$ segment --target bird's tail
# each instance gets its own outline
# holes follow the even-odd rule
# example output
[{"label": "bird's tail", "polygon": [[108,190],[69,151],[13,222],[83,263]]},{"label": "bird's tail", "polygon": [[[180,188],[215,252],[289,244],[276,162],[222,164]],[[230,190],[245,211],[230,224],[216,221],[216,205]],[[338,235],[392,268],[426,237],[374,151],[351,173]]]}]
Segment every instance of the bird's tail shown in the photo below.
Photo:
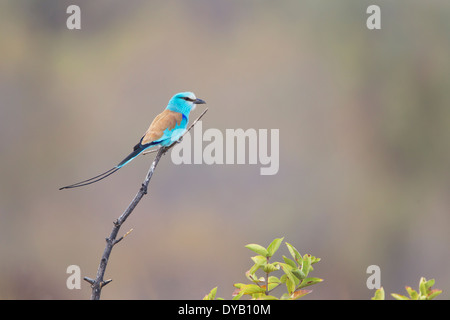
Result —
[{"label": "bird's tail", "polygon": [[88,185],[99,181],[105,178],[114,173],[120,169],[120,167],[116,166],[101,174],[91,178],[74,184],[59,188],[59,190],[74,188]]},{"label": "bird's tail", "polygon": [[59,190],[67,189],[85,186],[99,181],[111,175],[117,171],[136,157],[142,152],[146,149],[156,144],[157,143],[152,143],[154,142],[144,145],[142,145],[139,143],[135,146],[133,151],[124,159],[116,166],[105,172],[101,174],[91,178],[74,184],[59,188]]},{"label": "bird's tail", "polygon": [[142,152],[146,149],[139,143],[139,144],[136,145],[131,153],[116,166],[117,168],[121,168],[122,167],[128,163],[136,157]]}]

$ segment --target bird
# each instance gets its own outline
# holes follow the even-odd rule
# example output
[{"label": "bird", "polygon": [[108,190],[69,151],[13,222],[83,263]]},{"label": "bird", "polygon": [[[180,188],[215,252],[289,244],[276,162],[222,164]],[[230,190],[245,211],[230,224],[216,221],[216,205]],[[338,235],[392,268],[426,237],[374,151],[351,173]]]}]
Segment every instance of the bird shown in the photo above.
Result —
[{"label": "bird", "polygon": [[193,92],[181,92],[174,95],[169,101],[165,110],[155,117],[148,129],[137,144],[134,146],[133,151],[114,167],[92,178],[73,184],[59,188],[59,190],[75,188],[85,186],[99,181],[111,175],[130,162],[145,150],[157,146],[167,147],[178,141],[186,131],[190,112],[195,109],[196,105],[206,103],[204,100],[197,98]]}]

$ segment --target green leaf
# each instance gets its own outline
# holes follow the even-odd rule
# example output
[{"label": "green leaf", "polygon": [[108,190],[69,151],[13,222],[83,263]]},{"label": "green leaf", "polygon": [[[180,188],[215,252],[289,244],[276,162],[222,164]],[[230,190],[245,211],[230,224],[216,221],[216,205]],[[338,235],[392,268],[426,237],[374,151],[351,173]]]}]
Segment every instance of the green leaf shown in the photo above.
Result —
[{"label": "green leaf", "polygon": [[409,295],[412,300],[417,300],[419,299],[419,295],[418,292],[411,288],[412,287],[406,286],[405,288]]},{"label": "green leaf", "polygon": [[287,277],[286,280],[286,286],[289,293],[290,294],[292,294],[295,290],[295,288],[299,282],[299,279],[295,277],[293,273],[292,272],[292,267],[287,264],[281,263],[279,263],[282,269],[285,273]]},{"label": "green leaf", "polygon": [[254,264],[251,268],[251,269],[247,271],[248,275],[247,278],[249,278],[249,280],[254,281],[258,278],[256,277],[255,273],[261,266],[257,264]]},{"label": "green leaf", "polygon": [[295,290],[295,281],[293,280],[288,276],[287,280],[286,281],[286,286],[289,294],[291,295]]},{"label": "green leaf", "polygon": [[427,289],[428,289],[426,285],[426,281],[424,277],[421,277],[419,284],[419,289],[420,295],[426,297],[427,295]]},{"label": "green leaf", "polygon": [[270,291],[274,289],[275,288],[281,284],[279,283],[269,283],[268,287],[268,291]]},{"label": "green leaf", "polygon": [[204,300],[214,300],[216,295],[217,289],[217,287],[214,288],[206,295],[205,296],[203,299]]},{"label": "green leaf", "polygon": [[303,288],[309,286],[319,283],[323,281],[323,279],[317,278],[305,278],[298,287],[297,289]]},{"label": "green leaf", "polygon": [[259,298],[262,300],[278,300],[278,298],[274,296],[270,295],[263,295],[263,296]]},{"label": "green leaf", "polygon": [[371,300],[385,300],[385,293],[383,287],[380,287],[382,288],[376,290],[375,293],[374,297],[371,298]]},{"label": "green leaf", "polygon": [[284,293],[280,298],[280,300],[289,300],[291,299],[291,295],[287,293]]},{"label": "green leaf", "polygon": [[237,293],[239,294],[233,295],[235,296],[231,299],[234,300],[239,300],[244,294],[241,292]]},{"label": "green leaf", "polygon": [[392,293],[391,296],[393,297],[397,300],[410,300],[409,298],[403,295],[398,294],[394,293]]},{"label": "green leaf", "polygon": [[273,263],[264,265],[263,269],[264,271],[264,272],[268,273],[279,270],[280,268],[279,263],[277,262]]},{"label": "green leaf", "polygon": [[251,258],[255,263],[251,268],[249,271],[250,274],[254,274],[258,269],[266,265],[268,259],[260,255],[257,256],[251,257]]},{"label": "green leaf", "polygon": [[[428,281],[423,277],[421,277],[419,285],[420,297],[422,299],[430,299],[429,297],[432,291],[436,292],[440,290],[431,290],[431,287],[435,284],[435,280],[433,279],[428,280]],[[433,298],[439,294],[438,292],[437,294],[433,296]]]},{"label": "green leaf", "polygon": [[297,291],[293,292],[290,298],[292,300],[294,300],[304,296],[312,292],[312,290],[295,290]]},{"label": "green leaf", "polygon": [[282,238],[277,238],[273,240],[270,244],[267,249],[268,255],[270,257],[272,257],[278,249],[279,248],[281,244],[284,239],[284,237]]},{"label": "green leaf", "polygon": [[268,281],[269,285],[271,283],[277,283],[277,284],[281,283],[281,280],[279,279],[275,276],[269,276]]},{"label": "green leaf", "polygon": [[321,261],[321,259],[314,256],[311,256],[311,265],[316,263],[320,261]]},{"label": "green leaf", "polygon": [[294,258],[298,263],[300,259],[301,261],[302,256],[301,255],[295,247],[290,244],[286,242],[287,243],[285,243],[288,248],[289,251],[293,258]]},{"label": "green leaf", "polygon": [[425,285],[428,293],[430,291],[431,287],[435,284],[435,280],[433,279],[431,279],[427,281],[426,280]]},{"label": "green leaf", "polygon": [[245,246],[245,247],[251,250],[264,257],[268,257],[268,253],[267,249],[260,245],[256,244],[249,244]]},{"label": "green leaf", "polygon": [[263,293],[265,292],[265,288],[259,286],[254,284],[246,284],[248,285],[241,286],[240,291],[241,292],[244,294],[248,294]]},{"label": "green leaf", "polygon": [[245,273],[245,274],[248,279],[253,282],[256,283],[263,281],[264,281],[264,278],[263,277],[259,278],[253,273],[249,272],[252,270],[250,270]]},{"label": "green leaf", "polygon": [[428,300],[432,300],[433,299],[442,293],[442,290],[434,289],[430,291],[427,297]]},{"label": "green leaf", "polygon": [[307,254],[305,254],[303,258],[302,271],[305,275],[306,277],[309,273],[311,269],[312,271],[311,262],[311,255]]},{"label": "green leaf", "polygon": [[255,264],[262,265],[266,263],[267,262],[267,258],[263,256],[259,255],[255,256],[251,257],[251,258]]},{"label": "green leaf", "polygon": [[246,284],[242,283],[235,283],[233,286],[237,288],[238,289],[239,289]]},{"label": "green leaf", "polygon": [[292,260],[283,255],[283,258],[284,262],[294,268],[297,268],[297,264]]},{"label": "green leaf", "polygon": [[292,273],[300,280],[305,279],[306,277],[306,276],[302,271],[302,270],[296,268],[296,269],[291,270]]}]

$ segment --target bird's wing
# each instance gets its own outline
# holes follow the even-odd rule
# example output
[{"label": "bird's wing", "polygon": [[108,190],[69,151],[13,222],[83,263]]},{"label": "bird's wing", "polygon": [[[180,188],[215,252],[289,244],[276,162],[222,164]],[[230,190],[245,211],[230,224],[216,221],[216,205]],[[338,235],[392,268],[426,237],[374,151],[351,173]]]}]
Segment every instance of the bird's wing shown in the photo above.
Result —
[{"label": "bird's wing", "polygon": [[146,132],[142,138],[140,144],[145,145],[154,141],[156,141],[162,138],[166,129],[173,130],[177,125],[181,124],[183,118],[183,114],[166,109],[155,118]]}]

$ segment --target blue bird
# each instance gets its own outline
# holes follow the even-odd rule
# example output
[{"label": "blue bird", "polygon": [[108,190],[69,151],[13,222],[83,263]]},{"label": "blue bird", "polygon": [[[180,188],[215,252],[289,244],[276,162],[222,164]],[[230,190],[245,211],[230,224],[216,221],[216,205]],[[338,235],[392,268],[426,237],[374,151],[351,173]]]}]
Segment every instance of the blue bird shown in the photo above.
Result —
[{"label": "blue bird", "polygon": [[101,174],[86,180],[60,188],[59,190],[79,187],[91,184],[101,180],[114,173],[134,159],[145,150],[157,146],[169,146],[180,139],[186,130],[189,119],[190,112],[195,109],[197,104],[205,104],[206,102],[200,99],[196,98],[195,94],[191,92],[183,92],[175,95],[171,98],[165,110],[156,117],[138,143],[130,154],[117,165],[109,170]]}]

